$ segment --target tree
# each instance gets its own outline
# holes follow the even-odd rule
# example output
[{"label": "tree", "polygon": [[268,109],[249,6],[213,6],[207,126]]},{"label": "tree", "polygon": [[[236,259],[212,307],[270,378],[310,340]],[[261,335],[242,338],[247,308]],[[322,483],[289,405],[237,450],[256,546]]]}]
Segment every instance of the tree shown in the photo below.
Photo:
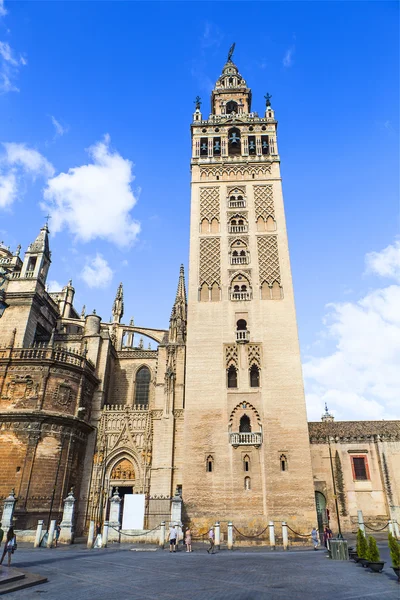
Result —
[{"label": "tree", "polygon": [[361,558],[367,559],[368,545],[367,541],[363,532],[360,528],[357,533],[357,541],[356,548],[358,557]]},{"label": "tree", "polygon": [[366,557],[369,562],[379,562],[380,560],[380,555],[376,540],[373,536],[369,536],[368,541],[368,546],[367,557]]},{"label": "tree", "polygon": [[400,568],[400,545],[395,538],[393,534],[389,532],[388,542],[389,544],[390,554],[393,568]]}]

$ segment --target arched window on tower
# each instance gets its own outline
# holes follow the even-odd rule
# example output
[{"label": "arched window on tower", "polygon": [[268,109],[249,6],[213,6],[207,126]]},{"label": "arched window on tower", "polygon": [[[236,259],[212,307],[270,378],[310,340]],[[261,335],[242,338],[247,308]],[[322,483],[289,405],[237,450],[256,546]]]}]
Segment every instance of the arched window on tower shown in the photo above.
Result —
[{"label": "arched window on tower", "polygon": [[247,455],[245,455],[243,459],[243,467],[245,472],[249,472],[250,470],[250,457]]},{"label": "arched window on tower", "polygon": [[250,477],[246,476],[244,479],[244,489],[247,491],[251,490],[251,481]]},{"label": "arched window on tower", "polygon": [[241,147],[240,130],[237,128],[231,128],[228,133],[228,154],[232,156],[241,154]]},{"label": "arched window on tower", "polygon": [[287,459],[286,455],[282,454],[280,457],[280,467],[282,472],[283,472],[288,470],[287,463]]},{"label": "arched window on tower", "polygon": [[230,114],[233,112],[238,113],[238,103],[232,100],[226,103],[226,114]]},{"label": "arched window on tower", "polygon": [[135,396],[135,404],[140,405],[148,406],[149,402],[149,391],[151,375],[149,368],[143,365],[138,371],[136,375]]},{"label": "arched window on tower", "polygon": [[255,364],[253,364],[250,369],[250,387],[259,387],[260,383],[260,375],[258,366]]},{"label": "arched window on tower", "polygon": [[237,371],[234,365],[230,365],[227,371],[227,384],[228,388],[237,388]]},{"label": "arched window on tower", "polygon": [[209,455],[206,460],[206,471],[209,472],[213,472],[214,462],[213,456]]},{"label": "arched window on tower", "polygon": [[239,432],[242,433],[251,433],[251,422],[249,417],[245,414],[241,417],[239,425]]}]

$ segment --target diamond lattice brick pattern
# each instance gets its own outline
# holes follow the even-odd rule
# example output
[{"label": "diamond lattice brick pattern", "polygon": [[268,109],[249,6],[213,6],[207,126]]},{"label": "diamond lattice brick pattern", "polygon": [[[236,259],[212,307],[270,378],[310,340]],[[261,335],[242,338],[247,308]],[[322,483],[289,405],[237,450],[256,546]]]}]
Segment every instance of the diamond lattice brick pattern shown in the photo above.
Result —
[{"label": "diamond lattice brick pattern", "polygon": [[210,287],[215,283],[221,286],[220,245],[220,238],[200,238],[200,258],[199,281],[199,287],[206,282]]},{"label": "diamond lattice brick pattern", "polygon": [[212,219],[215,218],[220,222],[220,198],[219,187],[206,187],[204,188],[200,188],[200,219],[201,221],[205,218],[211,222]]},{"label": "diamond lattice brick pattern", "polygon": [[227,369],[230,365],[234,365],[237,369],[238,367],[238,357],[237,346],[234,344],[230,344],[225,346],[225,353],[226,365]]},{"label": "diamond lattice brick pattern", "polygon": [[274,210],[273,193],[273,185],[258,185],[253,187],[254,191],[254,195],[255,215],[257,220],[261,216],[265,221],[270,216],[275,218]]},{"label": "diamond lattice brick pattern", "polygon": [[248,364],[250,368],[253,364],[255,364],[259,367],[261,367],[261,346],[258,344],[248,344],[247,348],[248,352]]},{"label": "diamond lattice brick pattern", "polygon": [[278,251],[277,236],[273,235],[266,236],[257,236],[258,256],[259,264],[260,284],[267,282],[270,286],[276,281],[281,285],[281,279],[280,272]]}]

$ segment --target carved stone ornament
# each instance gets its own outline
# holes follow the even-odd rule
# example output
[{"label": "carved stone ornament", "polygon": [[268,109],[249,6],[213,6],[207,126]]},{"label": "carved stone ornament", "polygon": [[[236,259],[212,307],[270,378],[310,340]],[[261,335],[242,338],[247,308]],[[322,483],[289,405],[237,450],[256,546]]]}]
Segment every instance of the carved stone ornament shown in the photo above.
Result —
[{"label": "carved stone ornament", "polygon": [[59,384],[54,394],[54,400],[62,406],[67,406],[71,403],[73,396],[73,392],[71,387],[65,382]]},{"label": "carved stone ornament", "polygon": [[6,388],[6,393],[2,396],[4,399],[15,400],[27,400],[36,399],[38,395],[39,384],[34,382],[31,376],[27,375],[25,376],[15,375],[8,384]]}]

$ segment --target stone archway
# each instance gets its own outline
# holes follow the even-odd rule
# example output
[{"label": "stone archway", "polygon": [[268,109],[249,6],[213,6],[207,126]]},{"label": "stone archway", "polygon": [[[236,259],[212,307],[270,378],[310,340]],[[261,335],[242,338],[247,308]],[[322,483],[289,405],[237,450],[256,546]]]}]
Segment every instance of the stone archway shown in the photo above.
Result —
[{"label": "stone archway", "polygon": [[326,500],[325,495],[321,492],[315,490],[316,513],[317,511],[318,528],[320,535],[320,539],[323,540],[323,534],[324,526],[328,524],[327,517],[326,504]]}]

